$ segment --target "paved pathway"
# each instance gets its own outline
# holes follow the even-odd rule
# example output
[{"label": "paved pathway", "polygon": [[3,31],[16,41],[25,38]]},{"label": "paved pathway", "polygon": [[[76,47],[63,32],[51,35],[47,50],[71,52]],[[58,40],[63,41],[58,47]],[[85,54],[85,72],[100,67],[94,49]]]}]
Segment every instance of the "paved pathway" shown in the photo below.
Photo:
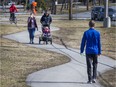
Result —
[{"label": "paved pathway", "polygon": [[[32,87],[88,87],[102,87],[98,82],[94,84],[86,84],[87,80],[86,68],[85,57],[86,56],[82,56],[79,54],[79,50],[75,49],[70,49],[72,48],[67,49],[63,46],[53,43],[53,45],[39,45],[38,42],[38,38],[35,38],[35,44],[32,45],[27,43],[29,42],[28,36],[28,32],[26,31],[22,32],[21,32],[9,35],[4,36],[4,38],[6,38],[14,40],[27,45],[30,46],[35,47],[41,49],[39,48],[45,49],[51,51],[57,52],[65,55],[69,57],[71,60],[70,62],[65,64],[50,68],[41,70],[33,73],[28,76],[26,80],[27,84]],[[98,66],[98,72],[101,73],[102,73],[107,70],[111,69],[113,68],[110,68],[115,66],[115,61],[105,56],[100,56],[99,60],[100,62]],[[58,30],[58,28],[52,27],[51,26],[51,30]],[[36,34],[39,34],[39,32],[36,32]]]},{"label": "paved pathway", "polygon": [[[91,13],[92,12],[89,11],[85,12],[73,14],[73,19],[79,19],[83,20],[87,19],[91,19]],[[1,25],[2,23],[6,23],[6,21],[9,25],[10,24],[9,21],[9,13],[7,13],[3,15],[0,15],[0,21]],[[68,20],[69,16],[68,18],[68,14],[65,14],[61,15],[52,15],[53,19],[56,20]],[[116,22],[115,21],[111,21],[111,25],[114,26],[116,26]],[[28,13],[16,13],[16,15],[18,15],[23,14],[23,15],[20,16],[22,16],[25,14],[28,15],[30,14]],[[36,18],[41,18],[41,16],[36,16]],[[100,22],[103,24],[103,21],[97,21]],[[112,6],[113,8],[115,7],[113,6]],[[4,16],[5,16],[5,17],[4,18]],[[19,20],[18,19],[18,21],[19,21]]]}]

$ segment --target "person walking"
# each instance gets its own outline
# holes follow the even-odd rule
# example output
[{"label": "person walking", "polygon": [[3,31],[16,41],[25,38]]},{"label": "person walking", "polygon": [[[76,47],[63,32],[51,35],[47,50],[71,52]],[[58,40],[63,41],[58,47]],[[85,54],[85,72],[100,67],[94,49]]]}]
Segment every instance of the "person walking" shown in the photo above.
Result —
[{"label": "person walking", "polygon": [[[86,82],[91,84],[92,83],[96,83],[97,71],[98,57],[101,53],[101,44],[100,37],[100,33],[96,30],[95,30],[94,26],[95,28],[95,23],[92,19],[89,23],[89,27],[91,27],[86,31],[84,32],[81,43],[80,51],[81,55],[84,51],[85,45],[86,47],[86,52],[85,50],[86,58],[87,70],[88,78],[88,82]],[[93,68],[92,70],[92,66],[93,64]]]},{"label": "person walking", "polygon": [[37,29],[38,31],[38,27],[36,21],[36,20],[33,13],[31,13],[29,18],[28,16],[28,22],[27,20],[28,28],[29,36],[30,40],[30,44],[34,44],[34,38],[35,30]]},{"label": "person walking", "polygon": [[41,16],[40,22],[42,25],[43,26],[48,26],[50,29],[50,25],[52,22],[52,18],[48,12],[46,11],[42,17]]}]

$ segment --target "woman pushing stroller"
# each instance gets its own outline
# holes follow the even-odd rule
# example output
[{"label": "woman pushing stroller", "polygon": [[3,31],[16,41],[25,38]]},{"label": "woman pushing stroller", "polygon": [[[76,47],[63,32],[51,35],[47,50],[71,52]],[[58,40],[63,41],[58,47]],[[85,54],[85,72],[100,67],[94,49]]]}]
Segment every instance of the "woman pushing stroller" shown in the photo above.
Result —
[{"label": "woman pushing stroller", "polygon": [[52,21],[52,19],[50,15],[49,14],[48,12],[47,14],[47,10],[41,18],[40,21],[42,25],[42,35],[43,36],[39,37],[39,45],[41,41],[47,42],[46,43],[47,45],[49,40],[50,41],[52,45],[52,37],[50,31],[50,25]]},{"label": "woman pushing stroller", "polygon": [[46,10],[44,14],[41,18],[40,21],[42,25],[42,27],[47,26],[48,26],[50,30],[50,25],[52,22],[52,18],[48,12]]}]

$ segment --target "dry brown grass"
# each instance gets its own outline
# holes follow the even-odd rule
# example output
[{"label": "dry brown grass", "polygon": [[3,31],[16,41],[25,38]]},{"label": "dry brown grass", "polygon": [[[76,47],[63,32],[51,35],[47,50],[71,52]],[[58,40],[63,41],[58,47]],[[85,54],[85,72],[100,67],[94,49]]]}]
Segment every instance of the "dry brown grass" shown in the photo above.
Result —
[{"label": "dry brown grass", "polygon": [[[80,49],[81,37],[82,39],[83,32],[87,30],[88,28],[88,20],[76,20],[70,21],[64,20],[60,20],[58,21],[54,21],[54,25],[58,27],[60,27],[60,31],[55,31],[53,34],[54,37],[56,42],[60,43],[61,44],[59,40],[60,39],[55,38],[57,37],[62,38],[65,43],[67,46],[75,48]],[[101,36],[102,50],[102,54],[110,57],[114,59],[116,59],[115,51],[116,52],[115,48],[115,44],[116,38],[115,40],[116,34],[115,35],[116,28],[114,27],[112,27],[108,29],[103,28],[102,26],[102,22],[96,22],[96,28],[99,32],[100,30]]]},{"label": "dry brown grass", "polygon": [[[61,30],[53,32],[53,35],[55,43],[62,44],[59,39],[61,39],[62,38],[65,44],[69,47],[76,48],[76,49],[80,49],[80,45],[82,36],[84,32],[84,31],[88,29],[88,22],[90,21],[86,20],[75,20],[71,21],[63,20],[56,20],[58,21],[54,21],[54,25],[61,28],[59,29]],[[116,37],[116,33],[115,35],[116,28],[114,27],[112,27],[108,29],[103,28],[102,22],[96,22],[96,29],[100,31],[101,35],[102,49],[102,54],[110,57],[113,59],[116,59],[116,54],[115,56],[116,49],[115,51],[116,44],[115,46]],[[103,79],[99,78],[101,82],[105,87],[115,87],[116,75],[116,71],[114,70],[112,70],[107,72],[103,74],[102,73],[102,78]],[[106,82],[104,84],[104,78]],[[109,85],[110,83],[110,86]]]},{"label": "dry brown grass", "polygon": [[[72,12],[73,14],[77,13],[86,12],[87,11],[86,8],[80,8],[77,6],[76,6],[72,8]],[[63,8],[62,12],[61,10],[61,6],[57,6],[57,12],[55,13],[60,14],[68,14],[69,12],[69,10],[65,8]],[[89,8],[91,8],[90,6]]]},{"label": "dry brown grass", "polygon": [[[0,55],[2,55],[0,59],[1,61],[0,63],[2,67],[0,67],[1,70],[0,75],[1,83],[2,87],[27,87],[25,83],[25,79],[28,74],[38,70],[54,66],[55,65],[61,64],[70,61],[65,56],[51,52],[34,48],[28,47],[17,42],[1,38],[0,39],[0,44],[1,42],[0,51]],[[60,31],[56,31],[52,33],[54,38],[54,42],[61,44],[61,43],[59,40],[61,37],[67,46],[79,49],[80,45],[80,42],[84,31],[88,29],[88,20],[76,20],[72,21],[62,20],[55,20],[54,22],[53,20],[53,25],[60,27]],[[111,29],[106,29],[102,28],[102,23],[96,23],[96,28],[101,32],[102,46],[103,51],[102,52],[103,54],[111,57],[115,59],[115,27],[109,28]],[[28,29],[25,27],[27,26],[21,26],[20,29],[17,29],[15,25],[0,25],[0,35],[10,34],[13,33]],[[26,20],[22,21],[19,21],[19,23],[26,23]],[[112,74],[108,76],[115,76],[115,74],[114,73],[110,73]],[[110,77],[103,76],[106,77],[106,80],[109,80],[109,78]],[[20,17],[20,20],[23,20],[23,17]],[[111,77],[112,79],[114,78],[112,77]]]},{"label": "dry brown grass", "polygon": [[105,86],[103,87],[116,87],[116,70],[114,69],[112,70],[110,70],[102,74],[99,78],[101,84]]},{"label": "dry brown grass", "polygon": [[[66,57],[66,56],[59,54],[53,52],[47,51],[44,50],[31,47],[29,47],[20,43],[17,43],[17,42],[2,38],[2,34],[3,35],[14,33],[28,29],[25,27],[27,26],[20,26],[20,29],[17,28],[16,25],[12,24],[13,25],[1,24],[0,27],[0,87],[27,87],[26,83],[25,82],[27,75],[28,75],[33,72],[43,69],[51,67],[65,63],[69,62],[71,60]],[[25,21],[24,22],[25,24]]]},{"label": "dry brown grass", "polygon": [[68,62],[69,62],[69,58],[68,60],[67,57],[60,54],[39,49],[29,47],[16,42],[1,38],[0,42],[1,42],[0,50],[1,52],[0,51],[1,58],[0,56],[1,65],[0,69],[1,69],[0,75],[1,79],[1,87],[27,87],[25,83],[25,78],[26,80],[27,75],[33,72],[43,69],[51,67]]},{"label": "dry brown grass", "polygon": [[0,26],[0,35],[3,35],[10,34],[22,31],[27,29],[26,26],[17,26],[14,24],[11,25],[11,24],[6,25],[8,24],[3,24],[1,25]]}]

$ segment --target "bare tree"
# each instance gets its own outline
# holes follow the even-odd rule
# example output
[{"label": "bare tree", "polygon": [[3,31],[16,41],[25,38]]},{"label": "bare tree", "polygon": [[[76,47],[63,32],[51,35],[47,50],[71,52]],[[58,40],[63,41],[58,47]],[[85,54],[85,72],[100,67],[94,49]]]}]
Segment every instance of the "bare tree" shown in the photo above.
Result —
[{"label": "bare tree", "polygon": [[7,12],[6,11],[6,0],[1,0],[2,4],[2,7],[3,11]]},{"label": "bare tree", "polygon": [[25,4],[24,11],[26,10],[28,4],[28,0],[26,0]]},{"label": "bare tree", "polygon": [[87,0],[87,4],[86,7],[87,5],[87,10],[89,10],[89,0]]},{"label": "bare tree", "polygon": [[52,5],[51,10],[51,14],[56,14],[56,5],[55,4],[56,0],[52,0],[51,3]]},{"label": "bare tree", "polygon": [[62,0],[62,4],[60,12],[61,11],[62,12],[65,1],[66,0]]},{"label": "bare tree", "polygon": [[69,0],[62,0],[62,4],[60,12],[62,12],[63,8],[68,10],[68,4]]},{"label": "bare tree", "polygon": [[101,4],[101,0],[99,0],[99,7]]},{"label": "bare tree", "polygon": [[73,0],[69,0],[69,20],[72,20],[72,4]]}]

